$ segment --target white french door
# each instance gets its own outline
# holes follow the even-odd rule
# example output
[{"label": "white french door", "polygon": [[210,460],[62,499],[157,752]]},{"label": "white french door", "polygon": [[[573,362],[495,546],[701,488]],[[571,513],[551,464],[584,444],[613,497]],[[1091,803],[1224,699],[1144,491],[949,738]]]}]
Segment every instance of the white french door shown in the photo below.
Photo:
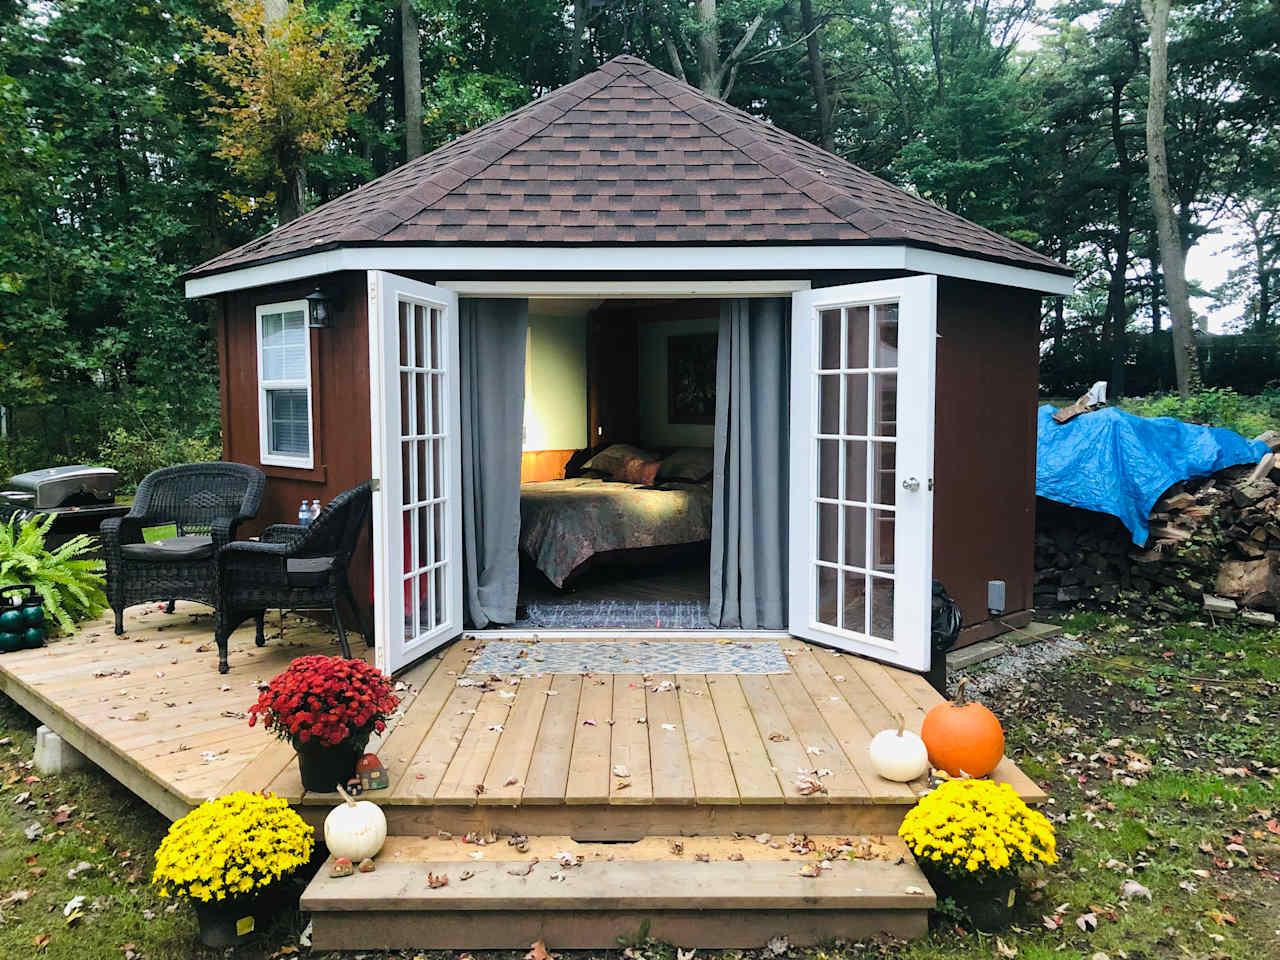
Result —
[{"label": "white french door", "polygon": [[936,320],[936,276],[921,276],[803,291],[793,294],[791,410],[791,496],[789,629],[795,635],[919,671],[929,668],[931,615],[934,387]]},{"label": "white french door", "polygon": [[396,672],[457,636],[462,628],[458,300],[453,292],[380,271],[368,271],[373,475],[378,479],[373,498],[373,535],[376,660],[380,670]]}]

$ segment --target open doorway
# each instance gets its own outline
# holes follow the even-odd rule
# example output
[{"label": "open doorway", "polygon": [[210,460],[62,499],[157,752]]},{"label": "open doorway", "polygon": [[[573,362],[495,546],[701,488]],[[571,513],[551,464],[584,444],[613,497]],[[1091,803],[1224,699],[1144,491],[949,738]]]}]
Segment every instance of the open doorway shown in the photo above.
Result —
[{"label": "open doorway", "polygon": [[525,392],[520,504],[520,565],[516,628],[683,630],[710,629],[709,609],[717,374],[719,300],[647,300],[530,299],[525,358]]}]

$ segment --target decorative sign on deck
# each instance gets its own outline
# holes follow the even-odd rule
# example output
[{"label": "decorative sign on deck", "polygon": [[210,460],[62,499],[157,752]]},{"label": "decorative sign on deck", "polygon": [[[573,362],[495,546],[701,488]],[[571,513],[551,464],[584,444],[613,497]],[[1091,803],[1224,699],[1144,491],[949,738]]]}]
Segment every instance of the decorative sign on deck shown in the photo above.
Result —
[{"label": "decorative sign on deck", "polygon": [[530,675],[539,674],[786,674],[791,672],[786,656],[776,641],[699,641],[677,642],[609,641],[553,641],[538,643],[518,641],[490,641],[467,669],[468,674]]}]

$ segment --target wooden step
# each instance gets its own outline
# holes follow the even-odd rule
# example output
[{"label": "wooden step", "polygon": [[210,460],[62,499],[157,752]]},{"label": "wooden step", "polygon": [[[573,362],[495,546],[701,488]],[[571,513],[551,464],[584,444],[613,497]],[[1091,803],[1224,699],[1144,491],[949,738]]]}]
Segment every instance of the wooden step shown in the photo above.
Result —
[{"label": "wooden step", "polygon": [[[642,934],[690,948],[761,948],[773,937],[786,936],[793,945],[810,945],[838,937],[856,939],[885,934],[905,939],[924,935],[935,895],[898,837],[811,837],[797,850],[797,838],[705,837],[647,837],[633,843],[578,843],[566,837],[529,837],[523,851],[502,838],[482,846],[454,838],[389,837],[373,873],[333,879],[327,862],[305,890],[300,907],[311,915],[314,950],[469,949],[525,949],[540,939],[552,950],[616,948],[619,940]],[[428,876],[449,877],[446,884],[432,888]],[[801,875],[805,867],[818,869],[817,877]]]}]

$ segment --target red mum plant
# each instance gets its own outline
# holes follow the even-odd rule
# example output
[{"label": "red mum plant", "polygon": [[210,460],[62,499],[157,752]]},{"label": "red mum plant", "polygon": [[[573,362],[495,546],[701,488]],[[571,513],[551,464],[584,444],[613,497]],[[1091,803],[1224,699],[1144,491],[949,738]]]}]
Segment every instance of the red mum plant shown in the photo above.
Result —
[{"label": "red mum plant", "polygon": [[296,749],[300,744],[317,743],[333,746],[349,741],[364,745],[373,732],[383,732],[387,718],[397,709],[400,699],[393,694],[392,680],[374,667],[360,660],[319,655],[296,658],[286,670],[272,679],[249,711],[249,725],[254,726],[260,718],[265,728],[281,739],[290,741]]}]

